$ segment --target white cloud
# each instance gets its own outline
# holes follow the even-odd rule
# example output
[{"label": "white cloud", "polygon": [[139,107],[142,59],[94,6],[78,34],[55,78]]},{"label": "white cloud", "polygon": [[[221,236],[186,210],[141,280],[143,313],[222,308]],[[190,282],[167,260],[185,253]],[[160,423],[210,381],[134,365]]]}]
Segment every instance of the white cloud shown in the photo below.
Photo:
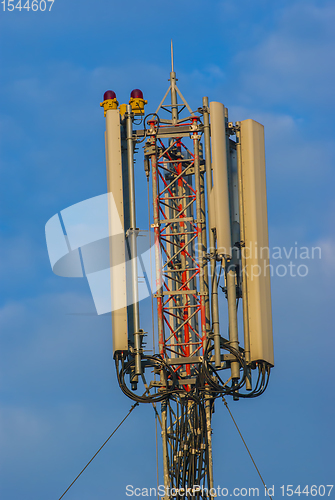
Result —
[{"label": "white cloud", "polygon": [[335,20],[335,6],[330,3],[322,6],[303,1],[299,1],[279,12],[279,18],[274,28],[256,47],[248,48],[237,55],[235,62],[239,67],[242,84],[240,90],[240,96],[244,101],[250,99],[253,95],[267,102],[285,105],[285,100],[287,106],[303,105],[309,107],[334,104],[334,88],[335,69],[329,57],[335,51],[335,33],[333,28]]}]

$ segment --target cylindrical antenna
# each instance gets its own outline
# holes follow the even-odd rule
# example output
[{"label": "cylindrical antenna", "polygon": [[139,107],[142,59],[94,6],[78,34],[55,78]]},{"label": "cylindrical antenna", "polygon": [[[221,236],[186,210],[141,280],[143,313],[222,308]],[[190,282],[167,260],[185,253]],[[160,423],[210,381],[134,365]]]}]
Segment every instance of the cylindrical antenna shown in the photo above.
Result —
[{"label": "cylindrical antenna", "polygon": [[171,72],[174,72],[174,65],[173,50],[173,42],[171,38]]},{"label": "cylindrical antenna", "polygon": [[171,39],[171,70],[170,77],[171,99],[171,104],[172,120],[173,124],[176,124],[178,117],[177,93],[176,86],[176,75],[174,71],[173,49],[173,43]]}]

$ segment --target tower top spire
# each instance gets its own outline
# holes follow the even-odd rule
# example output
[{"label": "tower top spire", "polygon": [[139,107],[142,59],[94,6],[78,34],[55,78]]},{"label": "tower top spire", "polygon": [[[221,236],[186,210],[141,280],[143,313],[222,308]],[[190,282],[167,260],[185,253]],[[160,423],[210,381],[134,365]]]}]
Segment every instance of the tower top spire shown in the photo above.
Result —
[{"label": "tower top spire", "polygon": [[173,49],[173,42],[171,38],[171,72],[174,72],[174,64]]}]

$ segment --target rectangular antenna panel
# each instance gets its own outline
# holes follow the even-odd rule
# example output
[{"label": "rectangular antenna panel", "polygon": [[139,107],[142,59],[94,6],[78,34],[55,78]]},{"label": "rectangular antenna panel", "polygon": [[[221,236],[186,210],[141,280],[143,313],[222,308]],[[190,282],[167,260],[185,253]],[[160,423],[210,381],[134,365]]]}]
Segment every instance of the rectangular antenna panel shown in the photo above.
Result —
[{"label": "rectangular antenna panel", "polygon": [[107,173],[108,205],[109,234],[110,242],[109,248],[110,252],[111,297],[113,350],[113,354],[117,351],[128,351],[127,322],[127,298],[126,275],[125,239],[124,232],[124,210],[122,168],[120,124],[120,118],[119,111],[111,109],[106,111],[106,125],[105,140]]},{"label": "rectangular antenna panel", "polygon": [[241,248],[245,253],[246,270],[243,271],[243,277],[247,282],[247,304],[250,342],[250,361],[264,361],[274,366],[271,300],[269,254],[267,209],[264,134],[264,127],[256,121],[249,119],[240,122],[241,130],[242,187],[242,192],[244,223],[244,240],[245,246]]},{"label": "rectangular antenna panel", "polygon": [[225,115],[225,109],[222,103],[216,102],[210,102],[210,109],[211,144],[212,154],[213,182],[213,189],[215,213],[215,222],[217,242],[217,249],[219,255],[231,256],[231,234],[230,223],[229,200],[227,155],[226,142]]}]

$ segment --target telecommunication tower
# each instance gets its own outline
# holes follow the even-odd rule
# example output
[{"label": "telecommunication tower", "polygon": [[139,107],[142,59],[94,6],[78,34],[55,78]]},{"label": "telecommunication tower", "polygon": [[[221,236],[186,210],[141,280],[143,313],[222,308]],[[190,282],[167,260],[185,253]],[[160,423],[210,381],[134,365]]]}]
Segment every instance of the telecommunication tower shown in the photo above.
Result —
[{"label": "telecommunication tower", "polygon": [[[177,86],[171,43],[172,65],[168,90],[154,113],[146,114],[142,91],[133,90],[129,103],[119,105],[113,91],[105,91],[103,105],[106,121],[105,135],[108,191],[112,195],[123,229],[123,236],[118,245],[110,244],[113,348],[118,380],[121,390],[134,401],[153,404],[161,426],[165,495],[163,500],[187,498],[187,488],[191,488],[191,498],[212,498],[211,490],[214,486],[213,472],[211,419],[216,399],[228,395],[235,400],[257,397],[265,391],[274,362],[273,353],[264,142],[264,126],[250,119],[233,123],[229,121],[227,108],[221,102],[209,102],[204,96],[201,107],[192,110]],[[144,146],[144,172],[151,183],[153,218],[150,222],[154,235],[156,325],[158,332],[158,351],[148,355],[144,349],[138,296],[138,277],[140,262],[137,253],[137,239],[139,231],[136,224],[134,154],[138,142]],[[224,329],[218,317],[225,314],[219,293],[226,298],[228,313]],[[239,332],[237,309],[240,302],[243,310],[243,333]]]}]

